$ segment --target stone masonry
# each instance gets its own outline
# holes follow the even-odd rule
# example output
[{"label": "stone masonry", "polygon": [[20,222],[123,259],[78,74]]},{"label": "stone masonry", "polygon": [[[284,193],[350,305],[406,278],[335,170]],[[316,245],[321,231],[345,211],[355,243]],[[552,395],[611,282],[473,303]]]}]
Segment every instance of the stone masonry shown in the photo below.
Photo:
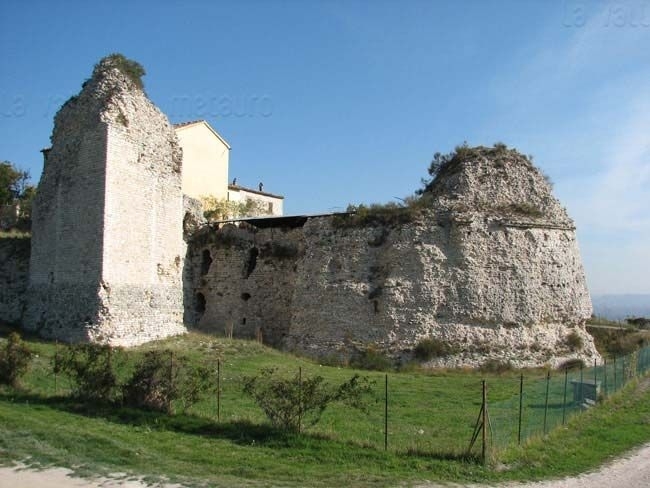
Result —
[{"label": "stone masonry", "polygon": [[428,338],[445,346],[447,353],[430,361],[429,366],[477,366],[491,360],[522,366],[557,365],[574,357],[590,361],[599,356],[583,324],[592,311],[573,222],[553,195],[549,183],[529,159],[503,146],[460,148],[442,164],[420,198],[401,209],[377,209],[333,216],[262,218],[214,227],[202,220],[200,203],[181,194],[182,156],[174,130],[163,113],[150,102],[119,56],[108,56],[99,63],[79,94],[65,103],[55,118],[51,150],[45,152],[45,165],[34,204],[29,275],[27,286],[28,240],[0,242],[0,320],[23,323],[25,328],[47,337],[73,342],[90,341],[129,346],[184,332],[189,325],[221,335],[262,339],[267,344],[315,357],[344,360],[371,348],[407,361],[420,341]]},{"label": "stone masonry", "polygon": [[182,235],[181,153],[172,127],[167,119],[120,68],[110,56],[99,63],[79,94],[66,102],[55,118],[51,150],[46,153],[46,161],[34,205],[28,305],[24,319],[24,326],[45,336],[71,341],[97,341],[123,345],[132,345],[183,332],[182,268],[185,251]]},{"label": "stone masonry", "polygon": [[[303,225],[291,229],[282,227],[286,220],[279,219],[276,227],[268,228],[226,226],[219,230],[206,228],[194,235],[187,263],[195,269],[193,313],[200,328],[220,333],[230,330],[236,335],[252,337],[261,334],[268,343],[315,357],[332,356],[344,359],[370,346],[408,360],[416,343],[425,338],[433,338],[447,345],[453,354],[433,360],[429,366],[476,366],[488,360],[509,361],[517,366],[556,365],[574,357],[590,361],[599,356],[583,324],[592,311],[572,221],[553,196],[546,180],[528,160],[507,149],[498,158],[486,149],[441,175],[427,196],[432,201],[407,222],[345,222],[355,217],[309,217]],[[582,346],[573,350],[571,335],[580,337]]]}]

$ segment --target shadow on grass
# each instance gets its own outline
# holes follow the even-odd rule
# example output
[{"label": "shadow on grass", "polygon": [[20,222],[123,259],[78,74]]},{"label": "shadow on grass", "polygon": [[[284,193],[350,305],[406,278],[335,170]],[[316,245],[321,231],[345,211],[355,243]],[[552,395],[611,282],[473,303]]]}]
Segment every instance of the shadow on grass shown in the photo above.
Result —
[{"label": "shadow on grass", "polygon": [[[375,446],[348,441],[339,441],[327,435],[315,433],[297,433],[282,430],[267,424],[258,424],[247,421],[237,421],[219,422],[189,414],[180,414],[170,415],[160,412],[137,409],[109,403],[87,403],[71,397],[61,396],[45,397],[22,391],[3,388],[0,391],[0,400],[10,403],[38,405],[90,418],[99,418],[112,423],[136,427],[144,427],[157,431],[168,431],[182,434],[224,439],[239,445],[273,448],[294,448],[306,447],[315,448],[335,445],[346,446],[381,456],[385,454]],[[392,453],[399,457],[416,458],[446,461],[453,461],[471,464],[481,462],[478,457],[471,454],[438,451],[430,452],[411,449],[403,452]]]},{"label": "shadow on grass", "polygon": [[205,418],[187,414],[180,414],[170,415],[160,412],[137,409],[109,403],[88,403],[72,397],[59,396],[45,397],[22,391],[6,389],[0,392],[0,401],[46,406],[50,408],[91,418],[99,418],[113,423],[138,427],[146,427],[153,430],[168,431],[187,434],[223,438],[239,444],[243,444],[268,445],[274,446],[289,445],[299,435],[277,429],[269,425],[256,424],[244,421],[218,423]]}]

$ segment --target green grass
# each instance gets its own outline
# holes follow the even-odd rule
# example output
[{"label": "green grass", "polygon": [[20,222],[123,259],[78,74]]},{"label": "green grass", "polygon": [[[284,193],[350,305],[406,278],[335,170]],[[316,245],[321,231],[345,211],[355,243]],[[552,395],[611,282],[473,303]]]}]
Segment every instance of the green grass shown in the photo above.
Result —
[{"label": "green grass", "polygon": [[[345,381],[357,371],[348,368],[326,367],[302,358],[287,355],[252,342],[222,339],[194,333],[129,350],[121,359],[116,353],[122,378],[126,377],[136,357],[153,348],[172,348],[176,357],[203,363],[220,360],[222,373],[221,420],[217,421],[216,397],[206,398],[184,415],[167,416],[162,414],[104,405],[82,405],[68,397],[69,381],[57,377],[57,392],[50,364],[56,345],[32,339],[28,342],[38,356],[24,382],[24,391],[0,389],[0,463],[25,460],[29,463],[71,467],[81,474],[121,472],[193,483],[246,486],[332,486],[378,486],[438,480],[469,482],[528,479],[574,473],[594,466],[613,455],[650,440],[650,394],[647,388],[630,388],[611,397],[607,404],[580,416],[571,417],[569,429],[554,430],[546,440],[539,439],[498,453],[497,460],[509,469],[496,471],[462,455],[468,446],[480,407],[482,377],[488,379],[490,403],[509,402],[518,394],[518,372],[490,375],[471,371],[403,372],[389,373],[389,451],[383,452],[383,401],[384,373],[362,372],[376,381],[371,411],[367,414],[335,405],[327,410],[320,424],[301,435],[283,433],[269,427],[257,406],[241,392],[241,377],[256,374],[263,367],[277,367],[290,376],[301,366],[304,375],[320,374],[332,383]],[[527,371],[527,378],[543,378],[543,371]]]}]

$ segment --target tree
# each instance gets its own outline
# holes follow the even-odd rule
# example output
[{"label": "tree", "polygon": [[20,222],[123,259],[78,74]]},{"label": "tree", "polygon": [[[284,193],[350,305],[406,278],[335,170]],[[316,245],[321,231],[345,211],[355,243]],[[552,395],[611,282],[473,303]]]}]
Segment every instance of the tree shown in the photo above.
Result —
[{"label": "tree", "polygon": [[0,205],[10,205],[16,203],[28,187],[27,182],[29,179],[29,173],[26,171],[22,171],[8,161],[2,161],[0,164]]},{"label": "tree", "polygon": [[32,203],[36,192],[36,188],[28,183],[30,178],[29,172],[21,170],[12,163],[8,161],[2,161],[0,164],[0,205],[18,205],[19,211],[18,215],[19,219],[14,225],[18,228],[29,229],[31,222],[31,217]]}]

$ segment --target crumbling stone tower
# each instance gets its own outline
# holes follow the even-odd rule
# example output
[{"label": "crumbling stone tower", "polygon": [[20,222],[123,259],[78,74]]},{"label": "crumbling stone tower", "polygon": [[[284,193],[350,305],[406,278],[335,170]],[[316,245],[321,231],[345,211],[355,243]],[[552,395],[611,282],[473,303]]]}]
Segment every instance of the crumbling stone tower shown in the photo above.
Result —
[{"label": "crumbling stone tower", "polygon": [[183,208],[181,186],[182,155],[173,129],[165,115],[146,97],[139,77],[144,72],[138,64],[119,55],[112,55],[100,61],[78,95],[67,101],[56,115],[50,149],[45,152],[45,164],[34,206],[29,293],[24,326],[42,335],[67,341],[92,341],[123,345],[132,345],[183,332],[182,266],[184,251],[182,236]]}]

